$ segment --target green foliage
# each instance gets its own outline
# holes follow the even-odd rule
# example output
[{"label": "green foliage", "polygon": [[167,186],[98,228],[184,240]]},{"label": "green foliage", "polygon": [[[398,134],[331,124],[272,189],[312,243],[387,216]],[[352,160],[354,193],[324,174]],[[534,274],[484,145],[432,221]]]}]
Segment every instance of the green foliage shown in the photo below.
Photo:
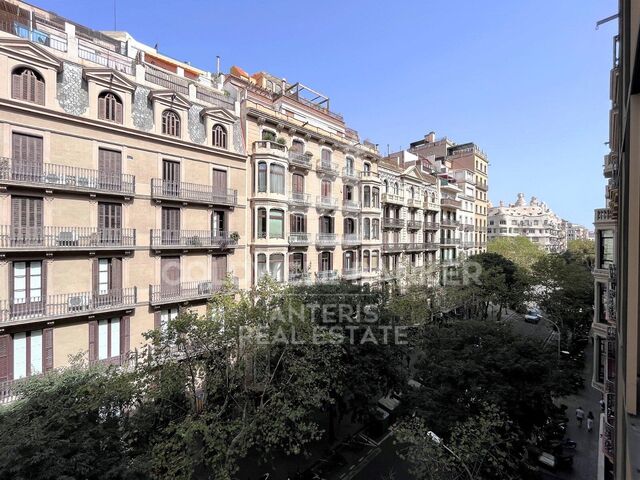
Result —
[{"label": "green foliage", "polygon": [[593,269],[595,265],[595,242],[592,240],[576,239],[568,242],[567,249],[564,256],[570,261],[574,261],[577,263],[581,263],[589,270]]},{"label": "green foliage", "polygon": [[487,245],[487,252],[498,254],[514,263],[519,267],[526,271],[530,271],[534,264],[545,255],[545,252],[527,238],[519,235],[514,237],[498,237],[490,241]]}]

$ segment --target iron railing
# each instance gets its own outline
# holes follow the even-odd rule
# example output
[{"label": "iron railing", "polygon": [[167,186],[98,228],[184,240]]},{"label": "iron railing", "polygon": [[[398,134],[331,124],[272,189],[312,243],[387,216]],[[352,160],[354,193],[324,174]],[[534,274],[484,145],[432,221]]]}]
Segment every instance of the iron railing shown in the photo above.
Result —
[{"label": "iron railing", "polygon": [[185,95],[189,95],[189,81],[171,74],[148,64],[145,64],[145,81],[158,85]]},{"label": "iron railing", "polygon": [[152,229],[150,235],[152,247],[197,248],[230,248],[237,247],[238,242],[237,237],[237,232],[233,232],[204,230],[178,230]]},{"label": "iron railing", "polygon": [[291,192],[289,198],[289,203],[294,205],[307,206],[311,205],[311,198],[310,194],[303,193],[299,192]]},{"label": "iron railing", "polygon": [[325,270],[323,271],[319,271],[316,273],[316,277],[318,282],[327,282],[332,281],[337,279],[338,275],[338,274],[337,270]]},{"label": "iron railing", "polygon": [[342,278],[349,280],[350,279],[354,279],[358,278],[362,276],[362,269],[360,268],[355,267],[353,268],[343,268],[341,274]]},{"label": "iron railing", "polygon": [[209,185],[169,181],[157,178],[152,178],[152,197],[160,199],[170,199],[200,203],[222,205],[237,205],[237,190],[231,189],[220,189]]},{"label": "iron railing", "polygon": [[16,162],[8,158],[0,158],[0,183],[22,184],[40,186],[65,190],[97,191],[112,193],[129,194],[135,194],[135,176],[128,174],[122,174],[112,175],[103,173],[98,170],[46,163],[42,164]]},{"label": "iron railing", "polygon": [[357,245],[362,243],[362,237],[360,234],[354,233],[347,233],[349,234],[344,234],[342,238],[342,244],[345,245]]},{"label": "iron railing", "polygon": [[358,172],[354,169],[352,168],[344,167],[342,171],[342,177],[348,180],[357,181],[359,180],[360,176]]},{"label": "iron railing", "polygon": [[235,106],[234,102],[229,98],[222,94],[219,94],[213,91],[202,88],[204,87],[196,86],[196,99],[204,101],[216,105],[220,107],[229,109],[234,110]]},{"label": "iron railing", "polygon": [[334,233],[319,233],[316,237],[316,244],[322,246],[335,246],[337,243],[337,235]]},{"label": "iron railing", "polygon": [[444,227],[458,227],[460,224],[460,222],[456,220],[444,218],[440,220],[440,225]]},{"label": "iron railing", "polygon": [[444,237],[440,239],[440,245],[445,246],[455,245],[459,245],[461,243],[460,239],[452,238],[444,238]]},{"label": "iron railing", "polygon": [[[224,280],[218,280],[214,281],[208,280],[184,282],[171,285],[149,285],[149,298],[151,304],[178,302],[193,300],[204,299],[217,292],[223,291],[227,284]],[[232,277],[232,286],[237,288],[238,284],[238,277]]]},{"label": "iron railing", "polygon": [[438,222],[424,222],[423,229],[426,230],[437,230],[439,227],[440,226]]},{"label": "iron railing", "polygon": [[12,250],[46,248],[64,249],[95,248],[132,247],[136,245],[136,230],[127,228],[60,227],[47,226],[43,227],[26,227],[7,225],[1,225],[0,230],[0,248]]},{"label": "iron railing", "polygon": [[132,307],[137,303],[137,287],[132,287],[118,289],[113,289],[102,292],[101,291],[49,295],[42,297],[32,298],[27,301],[5,300],[0,301],[0,323],[34,320],[44,320],[53,318],[85,315],[103,311],[117,310]]},{"label": "iron railing", "polygon": [[422,221],[420,220],[408,220],[407,223],[407,227],[408,229],[417,230],[421,229],[422,225]]},{"label": "iron railing", "polygon": [[333,175],[338,175],[339,171],[338,164],[327,160],[318,160],[316,164],[316,170],[319,172],[328,174]]},{"label": "iron railing", "polygon": [[289,283],[307,283],[310,279],[310,273],[308,272],[301,272],[291,271],[293,272],[289,272],[288,279]]},{"label": "iron railing", "polygon": [[388,217],[383,217],[382,225],[383,227],[394,228],[400,228],[404,227],[405,223],[405,220],[403,219]]},{"label": "iron railing", "polygon": [[308,245],[310,242],[309,233],[291,233],[289,236],[289,244],[292,245]]},{"label": "iron railing", "polygon": [[297,152],[289,151],[288,156],[290,164],[308,169],[312,168],[311,167],[311,155],[306,154]]},{"label": "iron railing", "polygon": [[316,206],[318,207],[330,209],[334,209],[336,208],[338,203],[336,198],[323,196],[317,196],[316,199]]},{"label": "iron railing", "polygon": [[44,31],[44,29],[33,29],[16,21],[6,20],[0,20],[0,30],[7,32],[37,44],[47,46],[62,52],[66,52],[68,48],[68,43],[67,34],[61,31],[53,32],[53,29],[49,29],[52,31]]},{"label": "iron railing", "polygon": [[95,43],[78,38],[78,56],[83,59],[129,75],[133,75],[133,62],[130,58],[101,47]]},{"label": "iron railing", "polygon": [[360,202],[355,201],[351,200],[343,200],[343,208],[344,210],[353,211],[357,211],[361,209],[361,205]]},{"label": "iron railing", "polygon": [[443,206],[453,208],[461,208],[462,204],[462,202],[458,200],[452,199],[453,198],[442,197],[441,200],[441,206]]}]

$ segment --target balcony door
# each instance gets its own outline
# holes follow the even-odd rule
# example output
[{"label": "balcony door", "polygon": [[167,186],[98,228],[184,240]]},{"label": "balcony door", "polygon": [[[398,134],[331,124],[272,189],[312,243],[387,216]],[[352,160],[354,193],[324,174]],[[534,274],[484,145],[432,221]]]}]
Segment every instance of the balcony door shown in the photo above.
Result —
[{"label": "balcony door", "polygon": [[161,262],[161,298],[177,298],[180,294],[180,279],[181,275],[180,266],[180,257],[162,257]]},{"label": "balcony door", "polygon": [[212,281],[214,286],[219,286],[223,284],[226,278],[227,272],[227,255],[214,255],[212,258]]},{"label": "balcony door", "polygon": [[122,204],[114,203],[98,202],[98,237],[99,245],[120,245],[122,242]]},{"label": "balcony door", "polygon": [[292,174],[292,194],[294,200],[304,201],[304,176],[300,174]]},{"label": "balcony door", "polygon": [[103,149],[99,149],[98,168],[98,187],[105,190],[119,191],[121,189],[122,167],[122,153],[118,151]]},{"label": "balcony door", "polygon": [[180,209],[176,208],[162,207],[161,214],[161,225],[162,245],[175,245],[179,244],[180,238]]},{"label": "balcony door", "polygon": [[225,211],[221,210],[214,210],[212,214],[212,235],[213,239],[224,239],[226,230],[225,225]]},{"label": "balcony door", "polygon": [[93,289],[95,306],[100,307],[118,304],[122,302],[122,258],[99,258],[94,260],[93,265]]},{"label": "balcony door", "polygon": [[300,276],[306,272],[306,253],[291,253],[289,259],[289,271],[290,277],[295,280],[295,276]]},{"label": "balcony door", "polygon": [[35,261],[17,261],[12,264],[11,286],[12,292],[12,304],[11,313],[12,317],[28,317],[40,315],[44,313],[45,303],[46,279],[43,262],[39,260]]},{"label": "balcony door", "polygon": [[44,237],[43,230],[43,199],[35,197],[11,196],[11,214],[12,236],[11,244],[15,246],[41,245]]},{"label": "balcony door", "polygon": [[163,191],[163,195],[172,196],[180,196],[180,163],[175,161],[163,160],[162,169]]},{"label": "balcony door", "polygon": [[14,180],[34,182],[40,183],[42,181],[43,169],[43,141],[41,137],[32,136],[19,133],[12,133],[12,176]]},{"label": "balcony door", "polygon": [[224,170],[214,169],[212,179],[213,190],[213,194],[215,201],[222,202],[226,202],[227,188],[227,171]]}]

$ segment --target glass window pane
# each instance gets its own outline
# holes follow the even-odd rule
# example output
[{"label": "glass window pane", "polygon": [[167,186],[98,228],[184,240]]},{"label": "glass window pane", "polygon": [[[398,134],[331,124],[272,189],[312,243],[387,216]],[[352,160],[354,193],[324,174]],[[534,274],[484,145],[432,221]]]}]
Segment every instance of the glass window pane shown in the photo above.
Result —
[{"label": "glass window pane", "polygon": [[26,332],[20,332],[13,335],[13,373],[14,379],[26,377],[27,367],[27,360],[26,355],[27,351],[26,346]]},{"label": "glass window pane", "polygon": [[110,357],[115,357],[120,355],[120,318],[115,318],[111,320],[111,346]]},{"label": "glass window pane", "polygon": [[42,330],[35,330],[31,332],[30,339],[30,366],[32,375],[42,373],[43,371],[42,344]]}]

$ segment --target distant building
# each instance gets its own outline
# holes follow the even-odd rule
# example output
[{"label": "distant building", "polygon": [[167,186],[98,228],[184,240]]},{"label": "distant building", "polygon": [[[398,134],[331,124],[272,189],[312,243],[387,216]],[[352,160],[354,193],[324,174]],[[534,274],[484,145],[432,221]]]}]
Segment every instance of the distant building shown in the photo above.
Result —
[{"label": "distant building", "polygon": [[516,202],[507,206],[501,201],[498,207],[489,207],[488,218],[488,241],[500,237],[510,237],[523,236],[530,239],[534,243],[549,252],[561,252],[566,250],[567,236],[564,221],[553,212],[544,202],[540,202],[536,197],[532,197],[529,203],[525,201],[523,193],[519,193]]},{"label": "distant building", "polygon": [[566,234],[567,242],[574,240],[592,240],[595,234],[587,228],[585,226],[569,222],[566,222]]}]

